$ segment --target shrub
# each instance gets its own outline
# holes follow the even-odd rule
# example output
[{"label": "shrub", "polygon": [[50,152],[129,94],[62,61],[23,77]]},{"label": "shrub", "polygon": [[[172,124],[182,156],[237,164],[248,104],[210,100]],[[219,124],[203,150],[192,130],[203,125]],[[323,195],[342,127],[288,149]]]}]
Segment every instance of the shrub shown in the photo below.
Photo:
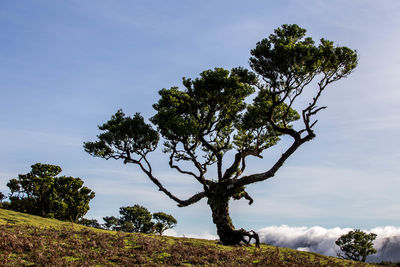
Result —
[{"label": "shrub", "polygon": [[357,229],[346,234],[341,236],[335,243],[340,247],[344,254],[338,252],[338,256],[341,258],[365,262],[367,256],[373,254],[377,252],[373,246],[373,242],[377,235],[373,233],[368,234],[358,229]]},{"label": "shrub", "polygon": [[[177,220],[171,215],[167,214],[163,212],[157,212],[152,215],[145,207],[136,204],[135,206],[120,207],[120,213],[121,217],[118,218],[113,216],[109,216],[103,217],[104,222],[105,220],[104,227],[107,229],[126,232],[133,232],[150,233],[155,232],[161,235],[165,230],[170,229],[176,226]],[[155,222],[151,220],[154,218]]]}]

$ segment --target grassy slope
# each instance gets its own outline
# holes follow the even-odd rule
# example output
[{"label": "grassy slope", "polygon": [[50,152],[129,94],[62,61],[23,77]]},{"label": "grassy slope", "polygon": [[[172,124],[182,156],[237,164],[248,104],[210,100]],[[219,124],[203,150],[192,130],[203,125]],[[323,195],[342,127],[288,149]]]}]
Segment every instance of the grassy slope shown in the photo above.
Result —
[{"label": "grassy slope", "polygon": [[154,266],[292,266],[372,266],[366,264],[356,263],[313,253],[302,252],[290,249],[263,245],[258,249],[251,247],[228,247],[220,245],[213,241],[199,239],[179,238],[141,234],[128,234],[90,228],[66,222],[0,209],[0,266],[32,266],[36,265],[57,266],[131,266],[135,265]]}]

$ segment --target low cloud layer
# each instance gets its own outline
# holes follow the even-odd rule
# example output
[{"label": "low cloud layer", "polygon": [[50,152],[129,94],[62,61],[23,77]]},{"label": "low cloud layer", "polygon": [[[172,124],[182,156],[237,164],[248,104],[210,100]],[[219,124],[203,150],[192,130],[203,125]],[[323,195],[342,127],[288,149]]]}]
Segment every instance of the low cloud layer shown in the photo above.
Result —
[{"label": "low cloud layer", "polygon": [[[290,227],[286,225],[281,226],[274,226],[266,227],[258,231],[260,236],[261,242],[276,246],[292,248],[298,250],[314,252],[335,257],[340,249],[335,243],[335,242],[340,236],[354,229],[348,228],[339,228],[339,227],[328,229],[316,226],[314,227]],[[400,227],[386,226],[388,227],[379,227],[371,229],[362,229],[363,231],[377,233],[377,237],[374,243],[374,247],[378,252],[375,254],[368,257],[367,260],[371,262],[390,261],[396,262],[400,261]]]},{"label": "low cloud layer", "polygon": [[176,231],[172,229],[169,229],[164,232],[164,235],[169,236],[179,237],[194,238],[202,239],[215,240],[219,239],[218,236],[211,234],[207,232],[199,233],[198,234],[194,233],[180,234],[176,232]]},{"label": "low cloud layer", "polygon": [[[340,236],[349,232],[353,228],[341,228],[337,227],[328,229],[319,226],[309,227],[290,227],[286,225],[280,226],[272,226],[263,228],[258,231],[260,242],[281,247],[286,247],[303,251],[315,252],[321,254],[329,256],[336,256],[340,249],[335,242]],[[366,232],[372,232],[378,235],[374,242],[374,247],[377,251],[376,254],[368,256],[367,261],[372,262],[390,261],[395,262],[400,262],[400,227],[387,226],[385,227],[378,227],[370,229],[360,229]],[[165,235],[180,237],[197,238],[215,240],[218,236],[206,232],[195,234],[185,234],[177,233],[174,229],[165,230]]]}]

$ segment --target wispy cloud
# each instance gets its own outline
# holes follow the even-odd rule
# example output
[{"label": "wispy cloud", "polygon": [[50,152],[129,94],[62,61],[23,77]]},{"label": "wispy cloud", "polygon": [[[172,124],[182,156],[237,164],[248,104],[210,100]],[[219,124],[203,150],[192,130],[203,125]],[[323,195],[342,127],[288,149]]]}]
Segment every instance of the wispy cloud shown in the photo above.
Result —
[{"label": "wispy cloud", "polygon": [[12,141],[5,145],[9,147],[15,149],[20,149],[21,147],[32,146],[41,146],[45,145],[52,146],[59,145],[57,146],[76,147],[82,147],[82,138],[68,134],[62,134],[49,131],[30,130],[18,129],[1,129],[0,136],[3,139],[11,140]]}]

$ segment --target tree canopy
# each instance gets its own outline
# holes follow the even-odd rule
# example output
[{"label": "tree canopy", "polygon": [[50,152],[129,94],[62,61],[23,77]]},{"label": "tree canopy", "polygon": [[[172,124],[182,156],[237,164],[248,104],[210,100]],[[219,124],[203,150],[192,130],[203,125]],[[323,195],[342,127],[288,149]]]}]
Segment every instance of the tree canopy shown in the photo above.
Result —
[{"label": "tree canopy", "polygon": [[45,217],[49,217],[76,222],[88,212],[89,208],[89,201],[95,197],[95,193],[87,187],[83,186],[83,181],[79,178],[63,176],[57,177],[62,171],[61,167],[54,165],[37,163],[31,166],[32,170],[26,174],[21,174],[16,178],[11,179],[7,184],[11,192],[9,208],[17,211],[24,212]]},{"label": "tree canopy", "polygon": [[[204,71],[195,79],[183,78],[183,88],[173,87],[159,91],[160,99],[153,106],[156,113],[150,120],[151,124],[146,122],[138,112],[132,117],[126,116],[120,109],[109,121],[98,127],[102,132],[97,141],[84,143],[84,150],[93,156],[109,159],[121,159],[125,163],[136,164],[158,188],[181,207],[193,204],[203,198],[207,198],[221,242],[229,245],[247,241],[252,238],[258,239],[257,233],[242,230],[235,230],[229,217],[229,200],[245,198],[250,204],[254,201],[245,190],[245,186],[268,179],[274,176],[287,159],[302,145],[315,137],[314,127],[317,122],[315,115],[326,107],[317,104],[323,92],[328,85],[348,76],[357,65],[357,53],[346,47],[335,46],[333,42],[322,39],[317,46],[311,37],[306,37],[306,30],[294,24],[289,25],[284,24],[268,37],[257,43],[255,48],[251,51],[250,66],[254,72],[241,67],[230,69],[216,68]],[[169,155],[169,167],[180,173],[196,179],[202,186],[202,191],[185,200],[179,198],[164,187],[154,174],[148,154],[156,149],[161,136],[164,142],[164,152]],[[284,135],[290,137],[292,142],[272,165],[261,172],[245,175],[246,161],[250,157],[262,158],[262,154],[271,147],[277,144]],[[306,89],[314,87],[314,95],[303,108],[299,108],[297,101]],[[213,167],[216,171],[216,177],[210,177],[208,170]],[[234,153],[233,157],[226,156],[230,151]]]}]

